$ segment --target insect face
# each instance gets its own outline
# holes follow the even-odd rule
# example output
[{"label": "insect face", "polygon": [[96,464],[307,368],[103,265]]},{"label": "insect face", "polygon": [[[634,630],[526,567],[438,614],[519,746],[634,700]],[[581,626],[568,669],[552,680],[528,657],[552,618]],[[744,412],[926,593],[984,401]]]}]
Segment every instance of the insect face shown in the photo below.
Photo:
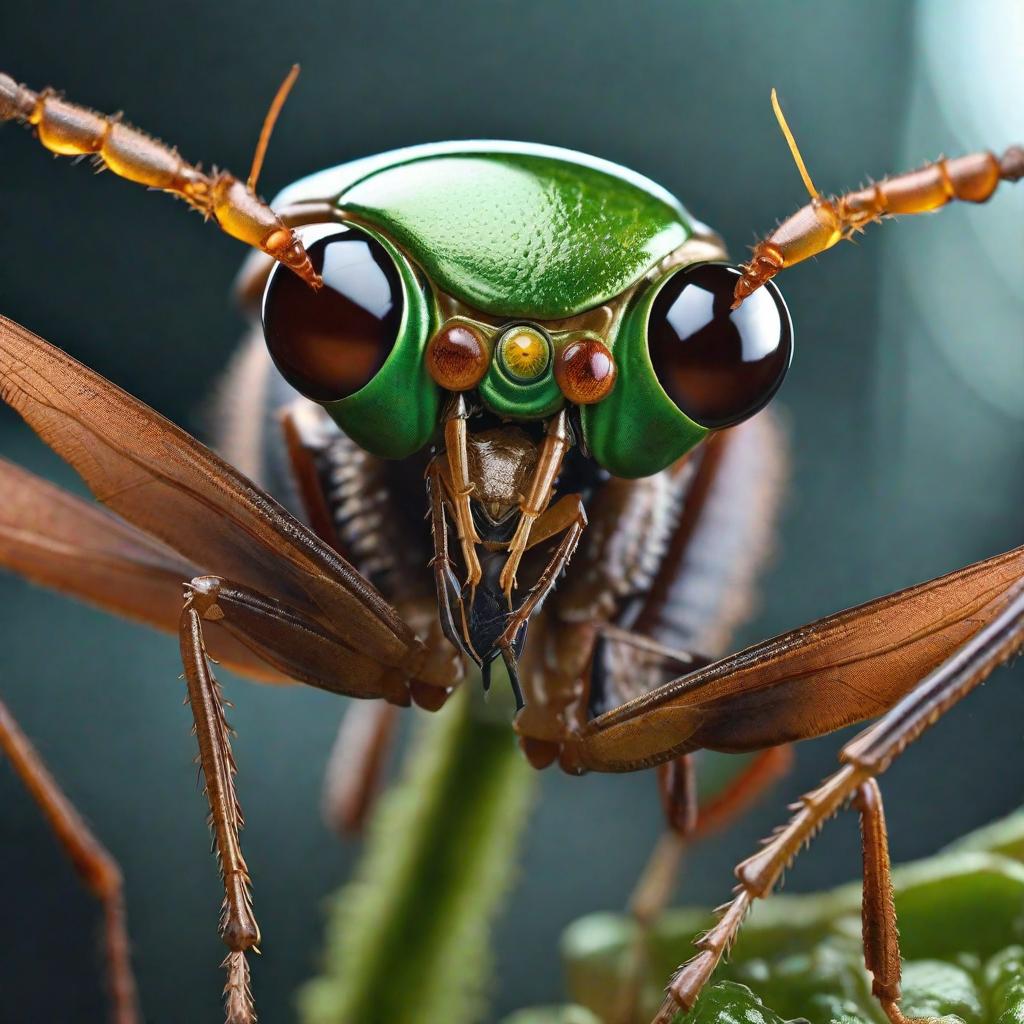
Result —
[{"label": "insect face", "polygon": [[[716,238],[656,185],[611,165],[593,166],[563,151],[480,143],[461,151],[428,147],[334,173],[294,186],[283,197],[323,287],[315,292],[279,265],[269,270],[262,303],[264,333],[273,360],[290,385],[325,408],[343,432],[374,457],[400,460],[427,448],[438,604],[449,640],[485,669],[501,654],[513,677],[529,619],[564,570],[586,523],[586,507],[608,476],[634,478],[655,475],[686,455],[714,430],[734,425],[762,408],[776,392],[791,361],[792,331],[784,303],[773,285],[731,310],[739,270],[711,261],[724,255]],[[462,557],[446,554],[449,539]]]},{"label": "insect face", "polygon": [[465,587],[446,576],[438,582],[439,602],[459,609],[448,621],[449,638],[487,671],[494,658],[503,655],[513,678],[531,609],[515,608],[516,574],[522,562],[530,579],[552,587],[560,557],[548,545],[533,551],[538,541],[586,523],[584,505],[609,474],[633,478],[657,472],[686,454],[712,430],[732,426],[761,409],[779,389],[792,355],[792,330],[785,304],[773,284],[737,309],[731,304],[740,270],[720,263],[679,261],[594,310],[562,320],[499,318],[447,297],[391,239],[362,225],[334,223],[301,228],[303,241],[324,287],[314,292],[280,266],[269,273],[262,310],[265,339],[278,370],[300,393],[324,406],[345,432],[376,457],[403,458],[432,443],[441,508],[433,508],[435,540],[453,524],[461,547]]}]

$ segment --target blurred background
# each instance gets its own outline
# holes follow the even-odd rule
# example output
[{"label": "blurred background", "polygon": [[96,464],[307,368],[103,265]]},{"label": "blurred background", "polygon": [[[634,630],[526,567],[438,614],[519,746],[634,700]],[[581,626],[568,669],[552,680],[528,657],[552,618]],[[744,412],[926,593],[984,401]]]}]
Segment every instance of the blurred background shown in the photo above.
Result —
[{"label": "blurred background", "polygon": [[[359,156],[426,140],[485,137],[533,140],[582,150],[622,163],[663,183],[726,238],[736,256],[806,199],[768,104],[775,85],[818,187],[837,191],[935,157],[1022,142],[1024,11],[1018,3],[774,2],[535,2],[245,3],[146,5],[113,0],[102,5],[0,4],[0,67],[37,88],[50,83],[77,101],[126,115],[196,159],[246,172],[265,107],[291,62],[304,70],[277,130],[261,186],[267,196],[300,175]],[[764,580],[760,611],[738,640],[746,643],[1024,542],[1024,188],[1004,190],[989,204],[877,228],[781,279],[797,329],[797,356],[781,397],[792,436],[792,482],[775,562]],[[0,576],[0,692],[123,869],[143,1002],[149,1021],[211,1020],[221,980],[216,924],[220,893],[195,778],[176,642]],[[0,308],[180,423],[202,433],[202,408],[244,326],[228,296],[242,250],[174,201],[48,155],[16,126],[0,131]],[[339,844],[319,822],[320,777],[342,708],[337,698],[313,691],[265,689],[228,679],[247,826],[244,840],[266,944],[255,975],[262,1020],[294,1020],[293,990],[315,971],[325,896],[347,876],[359,844]],[[652,777],[569,778],[546,772],[517,883],[499,926],[495,1014],[560,995],[557,937],[581,912],[622,907],[661,825]],[[1,1022],[104,1020],[95,910],[7,765],[0,764]],[[1003,670],[892,768],[884,782],[895,859],[915,858],[1018,805],[1023,791],[1024,665]],[[832,769],[841,736],[802,745],[795,772],[747,818],[691,855],[680,900],[717,904],[729,890],[732,864],[784,817],[785,804]],[[854,876],[859,862],[853,820],[833,824],[788,876],[791,890],[807,890]],[[0,411],[0,453],[65,483],[70,474],[6,409]]]}]

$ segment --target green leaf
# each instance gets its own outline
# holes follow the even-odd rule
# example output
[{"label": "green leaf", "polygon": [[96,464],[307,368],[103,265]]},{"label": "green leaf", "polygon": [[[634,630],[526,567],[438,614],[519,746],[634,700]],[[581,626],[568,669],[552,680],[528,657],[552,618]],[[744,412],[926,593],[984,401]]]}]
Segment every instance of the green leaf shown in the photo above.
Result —
[{"label": "green leaf", "polygon": [[691,1024],[719,1024],[727,1019],[731,1024],[783,1024],[782,1018],[763,1004],[761,1000],[747,986],[731,982],[722,982],[705,990],[688,1019]]},{"label": "green leaf", "polygon": [[903,971],[903,998],[900,1007],[909,1018],[920,1017],[930,1018],[952,1016],[959,1018],[967,1024],[981,1024],[984,1010],[981,995],[970,972],[953,964],[941,961],[923,960],[906,963]]},{"label": "green leaf", "polygon": [[991,1018],[995,1024],[1024,1024],[1024,946],[1015,946],[1001,952],[991,959],[984,969],[983,978],[990,995]]},{"label": "green leaf", "polygon": [[[1024,822],[1022,812],[962,840],[936,857],[900,868],[893,874],[905,966],[903,1010],[909,1016],[949,1017],[970,1024],[1024,1024]],[[741,933],[731,963],[724,964],[689,1016],[676,1018],[689,1024],[731,1024],[756,1019],[762,1022],[801,1017],[815,1024],[884,1024],[885,1018],[870,992],[870,978],[863,965],[860,931],[860,882],[812,896],[777,896],[758,904]],[[647,1024],[660,1003],[665,984],[677,966],[692,955],[692,941],[712,920],[707,910],[683,909],[667,912],[642,946],[635,922],[626,915],[594,914],[576,921],[564,932],[562,950],[570,995],[604,1020],[612,1021],[611,1007],[621,1007],[622,993],[635,984],[633,973],[639,950],[643,956],[636,1024]]]}]

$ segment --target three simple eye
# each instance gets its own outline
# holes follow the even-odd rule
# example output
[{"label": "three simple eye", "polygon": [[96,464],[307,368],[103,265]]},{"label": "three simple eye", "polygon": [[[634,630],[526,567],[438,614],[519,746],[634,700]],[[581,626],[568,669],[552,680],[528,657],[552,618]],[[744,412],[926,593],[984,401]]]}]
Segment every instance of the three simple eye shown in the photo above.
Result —
[{"label": "three simple eye", "polygon": [[314,268],[323,277],[323,287],[315,291],[285,267],[276,265],[267,281],[262,310],[264,336],[274,363],[286,380],[304,396],[318,402],[331,402],[347,398],[367,385],[384,365],[398,337],[404,309],[403,286],[394,261],[381,243],[358,228],[339,225],[326,225],[303,230],[302,238]]},{"label": "three simple eye", "polygon": [[733,294],[740,269],[724,264],[704,263],[679,271],[664,284],[653,302],[647,322],[648,353],[661,386],[676,406],[693,421],[708,428],[728,427],[747,418],[765,406],[779,388],[792,357],[792,324],[783,298],[772,282],[748,297],[737,310],[732,309]]}]

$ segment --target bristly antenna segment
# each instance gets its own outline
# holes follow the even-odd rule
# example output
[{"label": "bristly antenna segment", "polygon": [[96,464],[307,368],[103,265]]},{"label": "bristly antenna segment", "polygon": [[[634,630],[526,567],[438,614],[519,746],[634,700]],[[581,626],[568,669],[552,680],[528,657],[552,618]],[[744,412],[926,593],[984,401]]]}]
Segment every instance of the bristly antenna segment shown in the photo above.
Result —
[{"label": "bristly antenna segment", "polygon": [[773,88],[771,94],[772,108],[811,200],[779,225],[768,236],[756,244],[735,287],[733,309],[783,270],[822,252],[864,230],[866,226],[892,216],[918,214],[936,210],[955,200],[982,204],[990,198],[1002,181],[1014,182],[1024,176],[1024,149],[1011,145],[1000,157],[987,150],[955,158],[942,158],[910,172],[882,179],[856,190],[828,197],[821,196],[811,179]]},{"label": "bristly antenna segment", "polygon": [[225,233],[283,263],[314,289],[323,284],[295,230],[254,193],[273,126],[299,70],[294,67],[279,89],[265,119],[247,185],[223,169],[204,172],[199,164],[188,163],[175,148],[167,145],[126,122],[120,114],[106,115],[69,101],[48,87],[36,93],[0,71],[0,122],[15,121],[33,128],[40,144],[52,153],[73,157],[91,156],[98,167],[108,169],[121,178],[176,196],[220,227]]}]

